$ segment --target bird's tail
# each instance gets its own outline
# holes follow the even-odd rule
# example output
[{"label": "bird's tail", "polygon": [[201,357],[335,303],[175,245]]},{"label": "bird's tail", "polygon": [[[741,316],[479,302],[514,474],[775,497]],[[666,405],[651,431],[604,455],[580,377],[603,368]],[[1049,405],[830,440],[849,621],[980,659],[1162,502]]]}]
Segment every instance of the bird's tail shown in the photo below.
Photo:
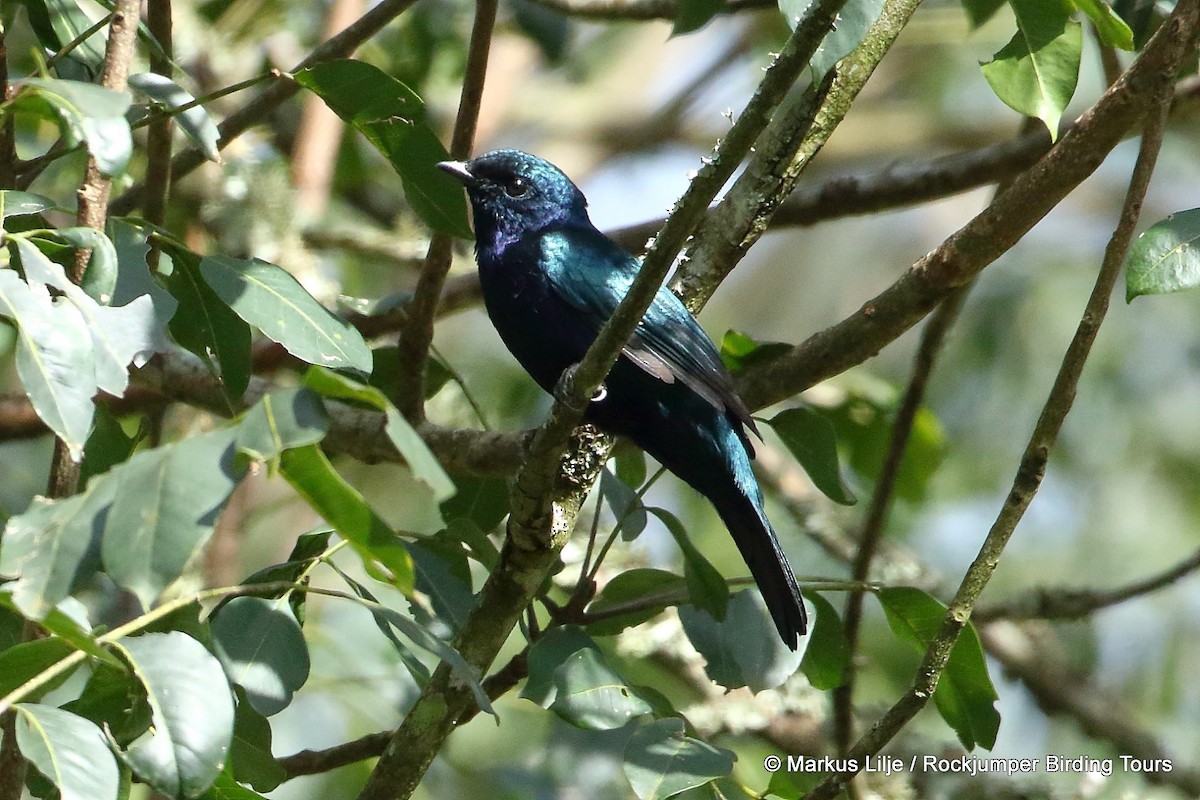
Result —
[{"label": "bird's tail", "polygon": [[741,464],[734,464],[736,482],[708,495],[719,515],[730,532],[762,595],[783,641],[793,650],[797,649],[799,637],[807,632],[807,620],[798,585],[787,558],[765,513],[761,492],[751,470],[748,457],[743,455]]},{"label": "bird's tail", "polygon": [[[806,615],[795,577],[765,512],[761,490],[753,473],[748,450],[734,422],[718,412],[703,426],[705,446],[702,450],[673,447],[654,447],[658,442],[644,442],[643,447],[670,470],[710,499],[732,536],[762,595],[783,641],[793,650],[797,649],[799,637],[807,632]],[[672,437],[678,432],[670,431],[670,421],[646,438]],[[689,438],[694,440],[696,431],[694,427]]]}]

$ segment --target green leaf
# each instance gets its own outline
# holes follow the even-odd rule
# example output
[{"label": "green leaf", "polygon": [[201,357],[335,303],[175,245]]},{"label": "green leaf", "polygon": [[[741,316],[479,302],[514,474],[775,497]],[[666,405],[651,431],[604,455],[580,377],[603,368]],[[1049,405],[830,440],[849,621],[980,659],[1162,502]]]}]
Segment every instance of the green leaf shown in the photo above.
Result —
[{"label": "green leaf", "polygon": [[1113,9],[1105,0],[1072,0],[1075,6],[1084,12],[1092,22],[1099,36],[1104,43],[1126,51],[1134,51],[1134,37],[1133,32],[1129,26]]},{"label": "green leaf", "polygon": [[237,780],[248,784],[258,791],[271,791],[287,779],[287,773],[274,757],[272,751],[272,730],[268,720],[243,699],[239,699],[236,710],[234,731],[227,768]]},{"label": "green leaf", "polygon": [[57,125],[67,145],[85,144],[102,174],[111,177],[119,175],[125,170],[132,152],[132,134],[124,115],[132,102],[128,92],[116,92],[93,84],[76,81],[34,78],[24,78],[18,84],[18,93],[12,102],[12,109],[33,113]]},{"label": "green leaf", "polygon": [[[173,116],[185,134],[208,160],[218,163],[221,161],[218,146],[220,132],[203,106],[196,106]],[[131,88],[149,99],[162,108],[169,110],[186,105],[195,101],[193,96],[177,84],[166,77],[155,73],[145,72],[130,75],[128,81]]]},{"label": "green leaf", "polygon": [[209,789],[199,796],[196,800],[267,800],[265,797],[250,789],[243,786],[227,771],[222,771]]},{"label": "green leaf", "polygon": [[793,652],[781,641],[759,592],[752,590],[742,590],[731,595],[725,620],[718,622],[710,615],[687,606],[678,607],[679,615],[685,632],[695,648],[706,660],[705,671],[712,680],[730,689],[748,686],[755,691],[779,687],[799,668],[811,636],[802,636],[797,651]]},{"label": "green leaf", "polygon": [[833,425],[823,414],[810,406],[803,404],[781,412],[767,421],[802,467],[819,490],[833,501],[843,505],[853,505],[858,501],[843,479],[838,461],[837,440]]},{"label": "green leaf", "polygon": [[132,435],[127,434],[121,423],[105,405],[98,405],[95,411],[93,428],[86,445],[79,480],[81,486],[86,486],[92,478],[104,473],[124,462],[131,456],[144,435],[146,429],[139,427]]},{"label": "green leaf", "polygon": [[456,487],[421,437],[382,392],[375,388],[320,367],[312,367],[305,374],[303,383],[324,396],[362,404],[384,412],[386,419],[385,430],[390,440],[407,463],[414,477],[429,486],[436,502],[443,502],[454,494]]},{"label": "green leaf", "polygon": [[153,726],[127,749],[125,757],[137,776],[157,790],[172,797],[194,798],[206,790],[216,780],[228,755],[234,720],[234,705],[220,663],[196,640],[180,632],[144,634],[118,643],[146,689],[153,716]]},{"label": "green leaf", "polygon": [[1017,23],[1018,31],[1007,45],[996,53],[992,61],[982,65],[983,74],[995,93],[1007,105],[1022,114],[1044,120],[1052,139],[1057,137],[1059,121],[1076,89],[1082,52],[1082,34],[1080,25],[1070,20],[1071,8],[1066,0],[1010,0]]},{"label": "green leaf", "polygon": [[129,666],[119,661],[120,667],[103,664],[94,669],[79,697],[65,705],[64,709],[88,719],[104,729],[121,748],[126,747],[146,733],[153,721],[153,716],[145,688]]},{"label": "green leaf", "polygon": [[162,248],[172,257],[172,270],[165,278],[166,287],[178,302],[178,311],[171,318],[169,329],[176,342],[205,361],[221,381],[228,397],[240,400],[248,385],[251,372],[251,329],[205,282],[200,273],[200,257],[165,241]]},{"label": "green leaf", "polygon": [[372,367],[372,354],[361,334],[347,322],[335,316],[312,297],[291,274],[276,265],[257,260],[251,261],[210,255],[200,261],[200,272],[212,290],[245,322],[258,328],[269,338],[279,343],[294,356],[309,363],[334,368],[350,368],[369,374]]},{"label": "green leaf", "polygon": [[134,592],[147,609],[166,586],[173,582],[207,542],[219,513],[242,475],[234,463],[233,430],[225,428],[135,455],[108,479],[118,481],[115,498],[107,517],[101,551],[108,573],[119,584]]},{"label": "green leaf", "polygon": [[268,461],[277,458],[284,450],[319,443],[330,428],[328,414],[318,395],[307,387],[295,387],[276,390],[266,395],[248,411],[238,427],[236,442],[238,450],[247,453],[254,458]]},{"label": "green leaf", "polygon": [[698,608],[702,609],[717,620],[725,620],[730,594],[724,578],[692,543],[682,522],[674,515],[663,509],[655,507],[647,507],[647,511],[653,514],[666,526],[684,555],[684,576],[689,591],[691,603]]},{"label": "green leaf", "polygon": [[[1000,716],[994,705],[998,698],[989,676],[981,643],[975,627],[968,623],[963,629],[954,645],[934,694],[934,700],[940,714],[956,733],[966,750],[973,750],[977,745],[989,750],[994,746],[1000,722]],[[913,645],[916,650],[924,652],[940,628],[947,611],[947,607],[920,589],[908,587],[895,587],[881,590],[877,595],[893,631],[899,638]]]},{"label": "green leaf", "polygon": [[[37,623],[50,633],[63,639],[74,647],[103,662],[119,667],[122,662],[95,641],[87,620],[86,610],[81,603],[73,598],[67,598]],[[0,591],[0,609],[8,609],[24,622],[24,616],[20,615],[17,607],[10,594]]]},{"label": "green leaf", "polygon": [[590,615],[610,612],[636,605],[637,609],[589,624],[588,631],[594,635],[614,635],[627,628],[638,625],[656,616],[666,608],[679,603],[680,596],[688,594],[688,585],[683,577],[667,571],[648,568],[640,568],[626,571],[617,575],[602,588],[599,594],[589,605],[587,610]]},{"label": "green leaf", "polygon": [[314,92],[340,117],[365,136],[389,161],[401,177],[406,197],[415,212],[428,224],[436,230],[463,238],[472,238],[467,218],[465,197],[461,187],[454,179],[436,168],[437,163],[448,159],[449,155],[426,120],[424,104],[418,95],[402,83],[375,67],[360,61],[346,59],[326,62],[298,72],[294,77],[297,83]]},{"label": "green leaf", "polygon": [[647,519],[645,508],[634,490],[619,479],[605,467],[601,474],[601,490],[603,499],[607,502],[621,531],[623,541],[632,541],[640,535],[645,527]]},{"label": "green leaf", "polygon": [[[0,698],[5,696],[55,663],[69,656],[76,649],[64,640],[56,637],[50,637],[21,643],[0,652]],[[54,684],[40,688],[35,695],[30,695],[28,699],[36,699],[54,687]],[[69,674],[61,676],[59,683],[69,677]]]},{"label": "green leaf", "polygon": [[703,27],[724,8],[724,0],[681,0],[677,4],[671,36],[677,36],[692,32]]},{"label": "green leaf", "polygon": [[24,513],[10,519],[6,527],[0,552],[0,575],[16,578],[5,586],[11,592],[13,603],[30,619],[43,620],[70,592],[73,585],[86,569],[85,561],[98,545],[105,521],[105,512],[113,499],[115,483],[100,481],[88,486],[87,492],[58,501],[37,498]]},{"label": "green leaf", "polygon": [[633,718],[652,711],[651,706],[634,692],[616,672],[608,665],[599,651],[591,648],[582,648],[568,656],[554,672],[555,697],[549,707],[564,720],[578,727],[590,730],[609,730],[621,727]]},{"label": "green leaf", "polygon": [[412,595],[414,578],[412,558],[404,543],[392,528],[378,516],[357,491],[338,474],[329,461],[315,444],[285,451],[280,455],[280,473],[312,507],[349,542],[366,562],[378,561],[390,572],[392,584],[406,595]]},{"label": "green leaf", "polygon": [[470,568],[461,546],[454,548],[435,539],[412,543],[409,548],[415,565],[415,589],[426,597],[436,618],[444,623],[453,631],[458,631],[477,604],[475,595],[472,591]]},{"label": "green leaf", "polygon": [[32,286],[21,280],[13,270],[0,270],[0,314],[16,323],[18,334],[16,363],[18,374],[35,411],[42,420],[64,443],[75,461],[79,461],[91,425],[94,408],[91,399],[97,389],[89,329],[78,308],[62,297],[52,301],[44,286]]},{"label": "green leaf", "polygon": [[119,778],[117,764],[100,728],[84,718],[52,706],[21,703],[13,707],[16,717],[16,740],[21,753],[40,773],[57,787],[61,800],[104,800],[117,797]]},{"label": "green leaf", "polygon": [[971,28],[978,28],[989,20],[1000,8],[1006,4],[1007,0],[960,0],[970,20]]},{"label": "green leaf", "polygon": [[759,342],[745,334],[732,329],[724,334],[720,346],[720,356],[725,366],[731,373],[735,373],[755,364],[768,361],[791,349],[791,345],[780,342]]},{"label": "green leaf", "polygon": [[627,486],[640,488],[647,481],[647,466],[644,452],[627,440],[619,440],[613,450],[614,473],[619,480]]},{"label": "green leaf", "polygon": [[[116,397],[123,396],[128,385],[128,364],[137,361],[142,362],[158,345],[154,333],[154,306],[149,296],[142,296],[119,308],[103,305],[69,280],[62,267],[48,258],[30,240],[14,239],[28,281],[40,283],[60,291],[78,311],[87,326],[91,342],[95,381],[99,388]],[[106,236],[96,235],[107,244],[113,266],[113,286],[115,286],[115,251]],[[112,300],[112,287],[108,287],[106,298]],[[96,247],[92,254],[100,253],[103,249]]]},{"label": "green leaf", "polygon": [[[93,26],[93,21],[83,13],[74,0],[27,0],[24,4],[29,16],[29,21],[38,38],[39,42],[49,55],[56,53]],[[58,63],[56,68],[60,76],[91,81],[100,74],[104,57],[105,28],[102,26],[82,41]]]},{"label": "green leaf", "polygon": [[506,480],[495,478],[482,478],[467,476],[455,476],[454,481],[455,489],[454,494],[440,504],[440,510],[444,519],[448,522],[452,522],[456,519],[468,519],[484,532],[493,531],[507,515],[509,510],[509,488]]},{"label": "green leaf", "polygon": [[1139,236],[1130,249],[1125,261],[1126,279],[1126,299],[1129,303],[1138,296],[1182,291],[1200,286],[1200,253],[1197,246],[1200,242],[1200,208],[1176,213],[1153,225]]},{"label": "green leaf", "polygon": [[572,655],[583,648],[598,650],[597,643],[581,628],[570,624],[547,630],[530,648],[528,659],[528,676],[519,696],[548,709],[556,696],[555,674],[559,667]]},{"label": "green leaf", "polygon": [[[841,60],[861,44],[870,28],[879,17],[885,0],[848,0],[837,16],[835,27],[826,34],[810,63],[810,69],[814,82],[819,81]],[[811,8],[816,0],[779,0],[779,6],[789,27],[794,30]]]},{"label": "green leaf", "polygon": [[817,592],[804,592],[804,598],[809,601],[815,610],[815,620],[801,664],[801,668],[815,689],[830,690],[842,685],[850,653],[842,622],[832,604]]},{"label": "green leaf", "polygon": [[54,207],[54,202],[46,197],[33,193],[11,190],[0,190],[0,223],[11,217],[37,214]]},{"label": "green leaf", "polygon": [[65,244],[76,250],[85,250],[90,251],[89,261],[85,271],[81,287],[93,300],[104,305],[111,305],[117,277],[118,265],[117,256],[113,242],[102,232],[86,226],[76,226],[49,231],[44,234],[48,239]]},{"label": "green leaf", "polygon": [[154,310],[154,318],[150,336],[155,343],[154,352],[166,352],[174,345],[167,336],[167,327],[179,305],[178,301],[152,277],[146,260],[149,249],[147,231],[130,224],[121,218],[110,218],[108,224],[110,235],[116,254],[118,264],[116,285],[113,290],[112,305],[123,306],[142,296],[149,296]]},{"label": "green leaf", "polygon": [[639,727],[628,740],[624,752],[624,772],[639,800],[663,800],[730,774],[737,755],[723,748],[718,748],[686,735],[684,721],[677,717],[670,717]]},{"label": "green leaf", "polygon": [[231,682],[245,689],[247,701],[255,711],[268,717],[289,706],[294,694],[308,679],[310,667],[308,648],[302,631],[286,599],[269,599],[254,597],[236,597],[225,604],[214,614],[211,625],[215,652]]}]

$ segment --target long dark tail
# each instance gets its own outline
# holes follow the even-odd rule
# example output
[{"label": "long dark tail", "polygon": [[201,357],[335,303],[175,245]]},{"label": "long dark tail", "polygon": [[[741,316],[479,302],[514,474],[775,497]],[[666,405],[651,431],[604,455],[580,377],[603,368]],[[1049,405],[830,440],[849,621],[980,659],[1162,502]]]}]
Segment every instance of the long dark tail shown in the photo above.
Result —
[{"label": "long dark tail", "polygon": [[[700,431],[693,427],[685,437],[668,422],[658,435],[650,433],[645,438],[658,440],[665,434],[669,441],[645,442],[641,446],[671,471],[709,499],[727,527],[760,590],[782,639],[792,651],[798,647],[798,638],[807,632],[806,615],[795,577],[765,512],[762,494],[751,467],[749,453],[733,423],[723,415],[714,413]],[[689,422],[694,426],[701,422],[693,417]]]},{"label": "long dark tail", "polygon": [[722,486],[706,493],[727,527],[758,586],[783,641],[794,651],[798,645],[798,638],[807,632],[806,615],[794,574],[764,510],[761,491],[751,470],[748,456],[740,442],[735,442],[736,452],[728,453],[733,468],[732,481],[727,476]]}]

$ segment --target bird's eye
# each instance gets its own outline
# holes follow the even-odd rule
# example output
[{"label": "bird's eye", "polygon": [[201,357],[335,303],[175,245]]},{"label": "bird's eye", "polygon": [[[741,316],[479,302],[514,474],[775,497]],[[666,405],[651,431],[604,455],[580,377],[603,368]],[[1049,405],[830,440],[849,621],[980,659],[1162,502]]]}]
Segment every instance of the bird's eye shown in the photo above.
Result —
[{"label": "bird's eye", "polygon": [[523,177],[519,175],[514,175],[504,186],[505,192],[509,197],[516,198],[521,198],[527,196],[530,191],[530,186],[527,180]]}]

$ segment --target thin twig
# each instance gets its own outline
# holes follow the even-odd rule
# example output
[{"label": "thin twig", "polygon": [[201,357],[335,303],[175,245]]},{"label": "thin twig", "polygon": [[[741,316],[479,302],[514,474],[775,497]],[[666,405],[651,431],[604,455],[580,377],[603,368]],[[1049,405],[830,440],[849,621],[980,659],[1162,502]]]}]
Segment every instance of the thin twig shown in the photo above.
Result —
[{"label": "thin twig", "polygon": [[[173,117],[166,115],[151,123],[148,130],[146,147],[147,163],[145,180],[147,189],[144,213],[146,220],[153,225],[163,227],[166,216],[166,208],[171,179],[171,150]],[[171,0],[156,0],[147,5],[147,28],[162,49],[150,49],[150,67],[152,72],[170,79],[173,67],[173,25]],[[160,249],[157,240],[152,238],[146,260],[152,273],[157,271]]]},{"label": "thin twig", "polygon": [[1160,573],[1108,590],[1091,590],[1060,588],[1035,588],[1024,590],[1020,597],[1004,602],[993,603],[976,609],[972,617],[978,621],[1037,619],[1047,620],[1078,619],[1104,609],[1165,588],[1200,569],[1200,549],[1190,556]]},{"label": "thin twig", "polygon": [[[936,635],[928,646],[911,687],[846,754],[851,764],[861,764],[866,756],[875,754],[926,705],[931,698],[954,645],[970,617],[973,606],[987,584],[1011,535],[1040,487],[1049,454],[1074,399],[1079,378],[1109,304],[1109,300],[1134,231],[1161,144],[1167,116],[1169,78],[1190,42],[1200,4],[1193,0],[1183,0],[1155,38],[1166,33],[1163,41],[1179,42],[1163,66],[1167,73],[1150,100],[1152,109],[1118,223],[1106,249],[1101,268],[1079,324],[1021,460],[1008,497],[984,541],[975,560],[965,574]],[[805,796],[805,800],[831,800],[859,770],[855,769],[831,775]],[[1178,39],[1171,39],[1171,25],[1184,34]]]},{"label": "thin twig", "polygon": [[[395,402],[398,409],[412,422],[419,422],[423,417],[423,386],[429,350],[433,337],[433,323],[453,254],[453,239],[449,234],[435,233],[432,237],[399,340],[399,379]],[[498,4],[497,0],[478,0],[468,51],[466,69],[450,149],[451,158],[463,161],[472,153],[487,71],[487,67]]]}]

